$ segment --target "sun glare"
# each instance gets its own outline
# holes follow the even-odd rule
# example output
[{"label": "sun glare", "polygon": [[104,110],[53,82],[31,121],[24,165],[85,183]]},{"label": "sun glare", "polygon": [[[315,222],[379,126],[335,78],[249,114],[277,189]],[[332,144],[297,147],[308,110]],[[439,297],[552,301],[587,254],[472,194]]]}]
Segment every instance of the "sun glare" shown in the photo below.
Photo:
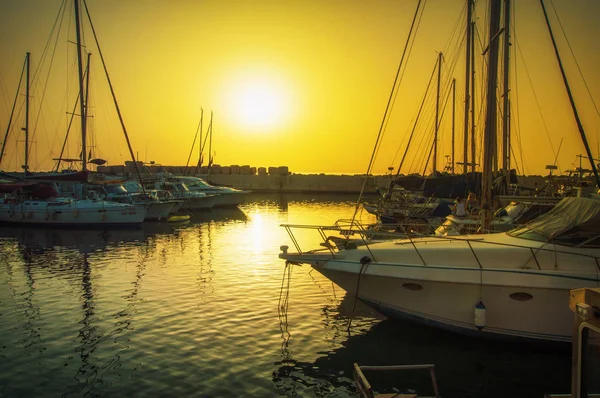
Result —
[{"label": "sun glare", "polygon": [[236,84],[233,84],[228,93],[228,106],[231,116],[239,127],[244,129],[265,131],[282,126],[288,116],[288,101],[287,94],[281,85],[273,79],[263,78],[246,78],[238,80]]}]

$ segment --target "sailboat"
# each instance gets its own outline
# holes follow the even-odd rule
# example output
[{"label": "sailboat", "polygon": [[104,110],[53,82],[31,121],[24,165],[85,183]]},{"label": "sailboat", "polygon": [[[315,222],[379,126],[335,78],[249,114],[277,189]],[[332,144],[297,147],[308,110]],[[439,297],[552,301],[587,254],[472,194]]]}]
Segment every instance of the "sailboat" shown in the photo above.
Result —
[{"label": "sailboat", "polygon": [[79,14],[79,0],[75,0],[74,5],[77,36],[77,45],[79,80],[79,100],[81,120],[82,150],[82,172],[64,174],[60,173],[35,176],[29,176],[28,153],[29,118],[30,54],[26,56],[26,94],[25,147],[25,164],[23,168],[27,176],[21,182],[14,184],[3,184],[0,188],[0,193],[5,194],[0,200],[0,223],[6,224],[46,226],[63,226],[88,228],[103,227],[123,227],[140,226],[146,214],[146,206],[111,202],[99,199],[93,192],[88,193],[84,192],[83,197],[67,197],[59,195],[59,188],[62,183],[66,182],[84,185],[87,181],[89,173],[86,166],[86,111],[82,54],[81,30]]},{"label": "sailboat", "polygon": [[[325,240],[320,249],[303,251],[293,232],[296,227],[306,230],[306,226],[285,225],[297,252],[289,252],[289,246],[281,246],[280,258],[291,264],[308,264],[355,297],[388,316],[417,322],[469,335],[494,338],[560,342],[570,342],[572,338],[572,314],[565,306],[571,289],[600,286],[600,201],[595,198],[565,198],[550,211],[523,227],[504,233],[450,237],[421,237],[374,243],[332,245],[327,237],[328,227],[315,227]],[[487,119],[484,140],[482,200],[484,229],[490,223],[492,138],[495,133],[496,119],[495,87],[497,76],[498,41],[493,39],[500,30],[501,0],[490,0]]]}]

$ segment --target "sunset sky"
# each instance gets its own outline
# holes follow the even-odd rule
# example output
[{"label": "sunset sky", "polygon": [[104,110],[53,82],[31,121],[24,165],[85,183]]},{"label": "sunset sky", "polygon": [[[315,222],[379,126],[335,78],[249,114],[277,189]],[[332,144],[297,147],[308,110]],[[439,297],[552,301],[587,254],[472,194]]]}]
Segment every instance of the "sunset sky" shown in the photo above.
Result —
[{"label": "sunset sky", "polygon": [[[307,0],[303,1],[229,0],[89,0],[87,3],[133,148],[140,160],[169,165],[185,165],[203,109],[205,133],[212,110],[214,114],[212,147],[216,165],[288,166],[291,172],[318,173],[366,173],[418,0]],[[50,170],[64,140],[68,118],[76,99],[75,46],[67,42],[75,40],[71,1],[67,5],[59,37],[55,34],[43,59],[44,51],[63,0],[0,0],[0,141],[3,141],[26,53],[31,52],[32,74],[44,60],[32,89],[30,132],[33,136],[31,170]],[[561,172],[578,165],[576,155],[585,153],[564,88],[538,0],[514,0],[515,24],[513,32],[511,90],[515,163],[520,173],[546,174],[545,166],[554,163],[557,152]],[[424,11],[373,170],[384,174],[389,166],[397,168],[439,53],[443,50],[441,101],[445,103],[451,79],[456,77],[456,160],[461,162],[464,101],[464,42],[465,0],[424,0]],[[545,0],[583,124],[595,157],[599,153],[600,118],[591,99],[600,107],[600,54],[596,45],[600,37],[600,0]],[[86,21],[85,43],[92,54],[90,80],[90,132],[94,156],[108,160],[108,165],[121,164],[130,157],[108,89],[99,55]],[[433,138],[434,97],[429,96],[402,172],[422,172]],[[487,41],[487,1],[476,1],[478,35],[476,92],[478,137],[484,125],[480,109],[484,60],[480,43]],[[23,161],[23,99],[20,95],[15,123],[0,170],[18,170]],[[451,152],[451,102],[447,104],[440,130],[438,168],[442,168]],[[78,129],[71,132],[67,156],[78,157]],[[573,58],[556,17],[555,9],[578,63]],[[196,147],[191,163],[198,159]],[[52,72],[48,72],[53,51]]]}]

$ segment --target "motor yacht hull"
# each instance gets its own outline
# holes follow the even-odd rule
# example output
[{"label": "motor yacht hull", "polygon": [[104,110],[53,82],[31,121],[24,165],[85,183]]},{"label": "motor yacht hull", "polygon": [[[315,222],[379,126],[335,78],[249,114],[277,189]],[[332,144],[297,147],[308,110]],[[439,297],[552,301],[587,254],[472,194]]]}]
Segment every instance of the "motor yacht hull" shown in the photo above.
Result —
[{"label": "motor yacht hull", "polygon": [[169,215],[173,212],[173,209],[177,203],[173,202],[163,201],[165,202],[151,202],[147,204],[146,212],[145,221],[159,221],[168,219]]},{"label": "motor yacht hull", "polygon": [[215,194],[214,199],[214,207],[221,208],[229,208],[236,207],[245,201],[247,194],[246,192],[233,192],[231,193],[221,193]]},{"label": "motor yacht hull", "polygon": [[[361,266],[333,261],[313,267],[346,291],[385,315],[390,317],[410,320],[465,334],[492,337],[519,338],[565,342],[570,341],[572,333],[572,314],[565,304],[569,299],[569,289],[584,286],[584,282],[553,281],[563,286],[555,288],[519,286],[518,279],[522,279],[522,275],[517,275],[512,285],[501,285],[512,279],[510,274],[501,276],[502,281],[489,271],[466,270],[437,267],[392,266],[368,265],[369,269],[358,278]],[[484,327],[480,330],[475,324],[475,308],[480,301],[485,305],[486,318]],[[532,275],[527,279],[552,279],[558,277]],[[444,282],[443,280],[464,280],[465,282]],[[485,284],[478,283],[480,278],[486,280]]]},{"label": "motor yacht hull", "polygon": [[[302,253],[282,253],[279,257],[294,263],[308,264],[352,295],[391,317],[406,318],[462,333],[488,337],[517,338],[562,342],[570,341],[572,333],[572,315],[566,305],[571,289],[600,286],[600,267],[598,263],[598,249],[558,248],[554,245],[512,238],[504,233],[451,239],[433,237],[385,242],[338,251],[317,251]],[[485,313],[485,320],[481,326],[476,319],[476,306],[481,302],[486,308],[477,312],[480,316]]]},{"label": "motor yacht hull", "polygon": [[206,211],[211,210],[214,206],[214,197],[211,195],[204,196],[196,196],[180,197],[177,199],[183,199],[183,203],[181,208],[182,210],[199,211]]}]

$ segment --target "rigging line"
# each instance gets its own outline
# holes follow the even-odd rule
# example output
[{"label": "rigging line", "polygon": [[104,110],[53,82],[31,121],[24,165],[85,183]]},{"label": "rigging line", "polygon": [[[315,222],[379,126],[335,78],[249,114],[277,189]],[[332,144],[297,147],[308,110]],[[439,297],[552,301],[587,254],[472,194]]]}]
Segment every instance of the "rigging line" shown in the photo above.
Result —
[{"label": "rigging line", "polygon": [[[519,144],[519,151],[521,163],[522,170],[524,176],[526,173],[526,169],[524,160],[523,155],[523,150],[521,134],[519,98],[518,72],[517,57],[512,57],[515,66],[511,69],[514,71],[514,86],[515,90],[514,96],[516,101],[515,112],[511,112],[511,114],[516,114],[516,120],[513,119],[513,127],[515,120],[517,123],[516,134]],[[514,38],[517,38],[516,25],[516,6],[518,5],[513,2],[512,6],[513,10],[512,15],[513,20],[511,24],[512,31]],[[517,160],[515,155],[515,162]]]},{"label": "rigging line", "polygon": [[[40,58],[43,61],[46,57],[49,50],[52,37],[57,30],[56,37],[52,50],[52,54],[50,58],[50,62],[46,76],[45,82],[41,97],[39,102],[41,106],[45,99],[45,97],[49,83],[49,77],[52,69],[58,45],[59,34],[58,33],[62,24],[66,10],[66,0],[63,0],[50,32],[50,34]],[[37,129],[42,113],[40,108],[38,112],[33,125],[30,146],[32,146],[36,135]],[[34,72],[33,81],[37,82],[41,73],[42,62],[40,62]],[[29,151],[32,148],[28,148]]]},{"label": "rigging line", "polygon": [[[421,166],[419,164],[415,169],[415,163],[418,163],[417,157],[419,157],[421,160],[425,158],[425,153],[428,147],[430,149],[430,143],[429,141],[430,135],[426,134],[419,134],[418,136],[420,140],[412,158],[409,170],[416,172],[420,175],[420,170]],[[434,104],[430,102],[427,106],[428,108],[424,109],[425,113],[419,118],[421,119],[416,122],[419,124],[414,127],[420,131],[430,131],[433,129],[434,109]],[[431,96],[428,92],[429,97],[427,99],[431,102]],[[417,156],[422,153],[423,156]]]},{"label": "rigging line", "polygon": [[595,110],[598,116],[600,116],[600,113],[597,107],[586,80],[581,69],[576,57],[575,56],[574,52],[558,14],[558,13],[552,1],[552,0],[549,1],[553,9],[562,32],[572,56],[576,66],[579,72],[583,82],[589,95]]},{"label": "rigging line", "polygon": [[444,119],[444,117],[445,111],[452,93],[452,90],[448,89],[446,94],[446,98],[438,121],[438,140],[441,141],[441,136],[443,132],[440,128]]},{"label": "rigging line", "polygon": [[69,123],[67,127],[67,131],[63,143],[60,154],[59,154],[56,166],[55,171],[58,172],[60,167],[62,156],[63,158],[65,148],[68,141],[68,137],[71,129],[72,124],[75,118],[76,110],[79,102],[80,94],[81,93],[79,93],[74,103],[74,105],[73,109],[71,113],[71,117],[69,121]]},{"label": "rigging line", "polygon": [[[446,55],[446,51],[449,47],[454,37],[456,36],[459,29],[458,27],[461,26],[461,30],[465,22],[463,21],[466,17],[466,8],[468,3],[464,1],[464,4],[459,14],[459,16],[456,20],[455,24],[448,39],[443,48],[442,52]],[[464,37],[463,35],[463,39],[464,41]]]},{"label": "rigging line", "polygon": [[[123,118],[115,95],[114,89],[112,85],[101,49],[99,43],[93,23],[88,9],[86,0],[83,0],[83,4],[85,8],[86,14],[90,23],[91,30],[99,53],[109,86],[112,96],[113,100],[123,132],[125,136],[130,154],[133,161],[137,176],[141,183],[141,177],[138,165],[136,161],[135,155],[133,151],[129,137],[127,133]],[[145,195],[145,189],[142,183],[142,191]]]},{"label": "rigging line", "polygon": [[535,102],[542,120],[542,123],[548,139],[553,155],[556,156],[556,152],[552,143],[548,128],[544,117],[541,108],[535,89],[534,89],[530,74],[523,54],[518,39],[515,35],[515,43],[519,54],[523,62],[523,66],[526,73],[527,78],[530,84]]},{"label": "rigging line", "polygon": [[400,171],[404,163],[407,154],[410,147],[410,144],[413,138],[416,128],[420,116],[432,82],[434,78],[437,67],[437,63],[434,67],[431,75],[424,95],[418,112],[416,118],[415,122],[408,141],[407,146],[399,165],[396,174],[395,178],[397,179],[399,177]]},{"label": "rigging line", "polygon": [[[201,127],[201,122],[199,121],[197,128],[197,130],[194,137],[193,143],[190,150],[190,153],[187,160],[185,168],[185,171],[187,171],[187,168],[189,165],[196,141],[198,137],[198,133]],[[184,171],[184,175],[186,174]]]},{"label": "rigging line", "polygon": [[[512,155],[512,157],[515,161],[514,163],[517,175],[521,175],[518,162],[516,160],[516,156],[514,150],[515,149],[511,146],[509,149],[509,150]],[[523,174],[524,176],[524,173]]]},{"label": "rigging line", "polygon": [[23,65],[21,74],[15,97],[9,119],[8,123],[7,128],[0,152],[0,165],[4,156],[6,145],[10,131],[11,126],[14,113],[19,96],[19,92],[21,88],[27,62],[27,59]]},{"label": "rigging line", "polygon": [[407,48],[408,47],[419,12],[421,6],[422,0],[419,0],[417,6],[409,32],[408,40],[405,45],[401,59],[397,71],[392,88],[380,127],[373,152],[370,159],[366,175],[365,175],[359,196],[352,219],[353,223],[360,206],[361,201],[369,174],[370,174],[376,153],[382,137],[383,131],[392,100],[393,99],[400,72],[402,67]]},{"label": "rigging line", "polygon": [[0,70],[0,91],[2,91],[2,98],[7,109],[8,109],[9,105],[6,89],[3,82],[4,80],[2,77],[2,73]]},{"label": "rigging line", "polygon": [[[413,35],[411,40],[409,32],[409,38],[410,44],[408,48],[408,53],[406,50],[406,45],[400,62],[400,65],[402,65],[406,54],[407,59],[411,55],[416,39],[416,35]],[[418,31],[423,16],[424,10],[426,4],[426,0],[416,23],[416,27],[415,31]],[[395,86],[399,87],[403,79],[408,65],[404,65],[404,68],[403,68],[397,83]],[[391,114],[395,105],[396,101],[399,91],[399,89],[396,89],[392,103],[388,114]],[[389,116],[385,118],[385,125],[383,128],[384,134],[387,128],[390,118]],[[376,149],[375,156],[379,154],[380,145],[378,145]]]},{"label": "rigging line", "polygon": [[[403,80],[408,65],[404,64],[403,60],[409,58],[413,50],[416,39],[416,34],[411,36],[409,32],[409,36],[407,40],[408,46],[408,52],[406,49],[406,43],[405,46],[398,70],[402,69],[399,78],[395,84],[394,92],[394,96],[390,107],[385,118],[385,124],[383,128],[382,139],[381,137],[380,143],[376,146],[375,153],[375,159],[377,157],[381,148],[381,143],[385,134],[387,130],[388,125],[399,93],[399,87]],[[420,26],[424,12],[424,9],[426,4],[426,0],[418,16],[415,27],[415,32],[417,32]],[[413,23],[414,26],[414,20]]]},{"label": "rigging line", "polygon": [[543,0],[540,0],[540,2],[551,39],[556,57],[567,93],[569,98],[569,100],[578,129],[589,159],[592,170],[594,174],[597,186],[600,188],[600,177],[590,148],[581,122],[578,113],[567,79],[558,50],[557,46],[546,11]]}]

